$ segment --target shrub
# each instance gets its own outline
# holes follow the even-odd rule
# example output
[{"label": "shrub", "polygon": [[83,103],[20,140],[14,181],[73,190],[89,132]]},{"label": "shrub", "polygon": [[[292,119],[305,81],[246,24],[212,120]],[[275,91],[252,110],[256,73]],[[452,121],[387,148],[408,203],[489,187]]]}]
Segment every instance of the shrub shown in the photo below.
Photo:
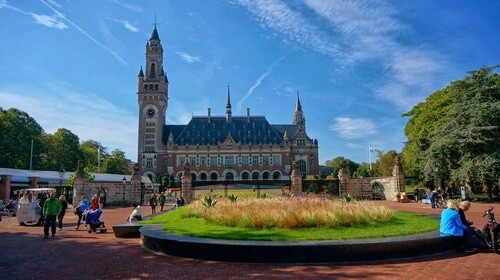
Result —
[{"label": "shrub", "polygon": [[187,216],[202,217],[208,222],[224,226],[252,228],[256,229],[269,228],[318,228],[325,227],[329,228],[342,227],[348,227],[356,225],[382,223],[390,221],[395,216],[389,208],[382,206],[376,206],[369,202],[356,202],[350,196],[346,196],[350,203],[346,203],[342,200],[320,197],[305,197],[279,197],[262,200],[253,198],[242,198],[237,205],[228,199],[220,199],[220,203],[215,208],[207,205],[216,205],[208,202],[211,197],[207,197],[201,201],[197,201],[187,206]]}]

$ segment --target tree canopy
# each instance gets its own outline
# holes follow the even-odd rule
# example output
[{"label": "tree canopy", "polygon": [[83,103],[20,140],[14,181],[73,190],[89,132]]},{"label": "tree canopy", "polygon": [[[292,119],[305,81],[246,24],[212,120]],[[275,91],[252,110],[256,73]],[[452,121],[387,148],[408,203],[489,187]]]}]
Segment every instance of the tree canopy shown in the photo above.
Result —
[{"label": "tree canopy", "polygon": [[409,117],[405,130],[408,140],[403,150],[407,169],[427,179],[433,178],[436,166],[439,178],[443,180],[453,180],[462,181],[471,180],[483,183],[486,192],[491,196],[491,186],[500,177],[500,74],[492,72],[496,67],[483,67],[479,70],[470,72],[468,76],[461,80],[453,82],[445,88],[434,93],[424,102],[420,103],[403,116]]}]

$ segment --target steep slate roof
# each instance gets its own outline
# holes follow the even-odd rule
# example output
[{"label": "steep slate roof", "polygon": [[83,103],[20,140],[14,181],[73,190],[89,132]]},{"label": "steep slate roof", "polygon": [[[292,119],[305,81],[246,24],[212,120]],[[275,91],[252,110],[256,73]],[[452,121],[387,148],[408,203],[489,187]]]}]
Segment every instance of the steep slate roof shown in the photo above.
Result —
[{"label": "steep slate roof", "polygon": [[163,142],[167,144],[170,133],[173,134],[175,144],[180,145],[216,145],[225,141],[229,134],[235,142],[243,144],[279,144],[283,142],[284,131],[287,130],[287,134],[292,137],[299,126],[295,125],[271,125],[264,116],[253,116],[249,117],[243,116],[232,117],[229,123],[225,117],[219,116],[201,116],[193,117],[187,125],[165,125],[163,133]]}]

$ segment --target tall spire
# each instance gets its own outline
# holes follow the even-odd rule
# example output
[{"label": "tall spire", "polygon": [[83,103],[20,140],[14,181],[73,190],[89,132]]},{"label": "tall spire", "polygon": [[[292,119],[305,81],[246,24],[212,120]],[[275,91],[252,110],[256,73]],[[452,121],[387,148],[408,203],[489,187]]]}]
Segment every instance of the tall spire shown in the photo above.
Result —
[{"label": "tall spire", "polygon": [[150,41],[155,40],[160,41],[159,36],[157,30],[157,22],[156,13],[155,16],[154,29],[153,31],[150,38]]},{"label": "tall spire", "polygon": [[300,102],[299,93],[297,90],[297,98],[295,110],[294,115],[293,124],[300,126],[305,132],[305,119],[303,115],[301,103]]},{"label": "tall spire", "polygon": [[227,90],[227,95],[226,112],[226,119],[229,123],[231,120],[232,116],[231,107],[232,109],[230,98],[230,88],[228,83]]},{"label": "tall spire", "polygon": [[296,112],[298,111],[302,112],[302,107],[300,101],[299,95],[299,91],[297,91],[297,98],[295,110]]}]

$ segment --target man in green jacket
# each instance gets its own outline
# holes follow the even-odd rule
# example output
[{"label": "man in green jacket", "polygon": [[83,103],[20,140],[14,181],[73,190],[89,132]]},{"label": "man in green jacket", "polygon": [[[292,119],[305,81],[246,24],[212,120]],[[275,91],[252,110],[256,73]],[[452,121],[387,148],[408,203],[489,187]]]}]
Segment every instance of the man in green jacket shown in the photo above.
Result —
[{"label": "man in green jacket", "polygon": [[60,202],[56,197],[55,199],[55,192],[51,192],[53,193],[50,193],[50,198],[46,200],[43,206],[43,209],[42,214],[43,214],[45,218],[44,229],[44,239],[48,237],[49,233],[49,226],[51,227],[52,237],[54,237],[56,232],[56,219],[62,209],[62,206]]}]

